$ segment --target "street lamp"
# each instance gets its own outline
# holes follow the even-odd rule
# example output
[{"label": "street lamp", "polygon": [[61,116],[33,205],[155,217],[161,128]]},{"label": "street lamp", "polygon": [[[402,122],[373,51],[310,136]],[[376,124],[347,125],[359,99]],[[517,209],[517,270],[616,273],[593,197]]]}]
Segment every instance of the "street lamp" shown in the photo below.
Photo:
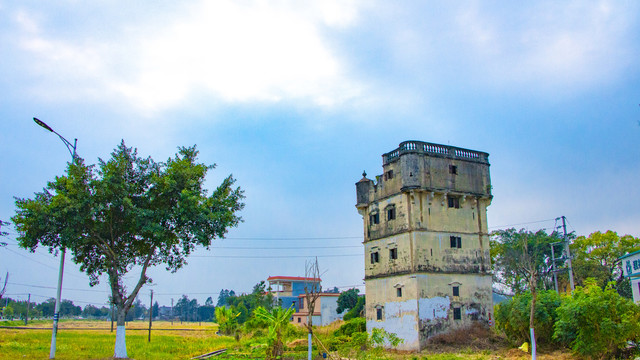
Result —
[{"label": "street lamp", "polygon": [[[51,344],[50,351],[50,359],[55,359],[56,343],[56,339],[58,327],[59,316],[61,301],[61,295],[63,275],[65,252],[66,249],[63,246],[61,253],[60,265],[57,289],[57,294],[55,306],[55,310],[53,323]],[[73,144],[56,132],[44,122],[35,117],[33,117],[34,122],[45,129],[57,135],[63,142],[69,151],[72,157],[72,163],[75,162],[76,156],[77,158],[76,151],[77,139],[75,139]]]}]

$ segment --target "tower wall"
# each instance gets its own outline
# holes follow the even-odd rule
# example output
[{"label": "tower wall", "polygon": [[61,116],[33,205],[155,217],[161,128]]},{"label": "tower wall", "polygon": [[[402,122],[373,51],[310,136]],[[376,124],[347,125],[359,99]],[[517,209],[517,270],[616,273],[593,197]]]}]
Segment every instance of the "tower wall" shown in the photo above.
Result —
[{"label": "tower wall", "polygon": [[414,141],[400,143],[398,149],[383,155],[383,174],[376,177],[376,182],[363,177],[357,184],[357,207],[364,221],[365,272],[367,329],[382,328],[405,339],[400,349],[419,350],[425,347],[428,338],[439,333],[467,326],[476,321],[489,323],[492,315],[490,260],[486,210],[492,199],[489,172],[488,154],[460,148]]}]

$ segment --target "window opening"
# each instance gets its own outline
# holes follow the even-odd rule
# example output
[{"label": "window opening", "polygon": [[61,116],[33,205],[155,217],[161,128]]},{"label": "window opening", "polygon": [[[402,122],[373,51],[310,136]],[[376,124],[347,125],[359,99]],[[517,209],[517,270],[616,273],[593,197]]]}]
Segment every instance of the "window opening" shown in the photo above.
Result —
[{"label": "window opening", "polygon": [[389,249],[389,255],[390,259],[394,260],[397,259],[397,248],[391,248],[393,249]]},{"label": "window opening", "polygon": [[448,197],[448,207],[451,208],[460,208],[460,204],[459,199],[458,197],[457,197],[452,196]]},{"label": "window opening", "polygon": [[387,209],[387,220],[394,220],[396,217],[396,211],[395,206],[392,206]]},{"label": "window opening", "polygon": [[455,175],[457,175],[457,166],[455,165],[449,165],[449,173]]},{"label": "window opening", "polygon": [[453,248],[461,248],[461,237],[457,236],[450,236],[450,247]]},{"label": "window opening", "polygon": [[402,297],[402,288],[398,288],[396,289],[397,291],[397,297]]},{"label": "window opening", "polygon": [[385,175],[386,180],[389,180],[393,178],[393,170],[390,170],[386,172]]},{"label": "window opening", "polygon": [[372,252],[371,255],[371,262],[372,264],[380,262],[379,261],[379,253],[377,252]]},{"label": "window opening", "polygon": [[458,308],[453,308],[453,316],[454,320],[461,320],[461,308],[457,307]]},{"label": "window opening", "polygon": [[377,212],[370,214],[370,224],[379,224],[379,213]]},{"label": "window opening", "polygon": [[459,296],[459,286],[453,286],[453,296]]},{"label": "window opening", "polygon": [[381,308],[377,308],[376,311],[376,319],[380,321],[381,319],[382,321],[383,315],[383,309]]}]

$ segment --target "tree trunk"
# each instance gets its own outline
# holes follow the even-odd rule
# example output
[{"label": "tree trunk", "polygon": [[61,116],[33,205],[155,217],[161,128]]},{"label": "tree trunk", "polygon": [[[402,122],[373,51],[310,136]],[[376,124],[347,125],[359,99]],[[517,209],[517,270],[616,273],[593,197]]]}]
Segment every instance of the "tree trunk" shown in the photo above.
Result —
[{"label": "tree trunk", "polygon": [[114,358],[122,358],[127,359],[126,341],[125,332],[125,322],[126,312],[124,308],[118,306],[117,315],[117,322],[116,339],[114,353]]}]

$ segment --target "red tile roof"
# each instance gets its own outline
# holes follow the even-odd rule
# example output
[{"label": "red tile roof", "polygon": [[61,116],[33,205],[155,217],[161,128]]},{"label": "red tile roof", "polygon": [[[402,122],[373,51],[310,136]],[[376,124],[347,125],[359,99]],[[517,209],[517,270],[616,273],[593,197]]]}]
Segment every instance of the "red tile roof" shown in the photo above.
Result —
[{"label": "red tile roof", "polygon": [[283,276],[271,276],[269,277],[268,277],[267,281],[276,280],[281,280],[300,281],[310,281],[319,282],[322,280],[319,278],[311,278],[303,277]]}]

